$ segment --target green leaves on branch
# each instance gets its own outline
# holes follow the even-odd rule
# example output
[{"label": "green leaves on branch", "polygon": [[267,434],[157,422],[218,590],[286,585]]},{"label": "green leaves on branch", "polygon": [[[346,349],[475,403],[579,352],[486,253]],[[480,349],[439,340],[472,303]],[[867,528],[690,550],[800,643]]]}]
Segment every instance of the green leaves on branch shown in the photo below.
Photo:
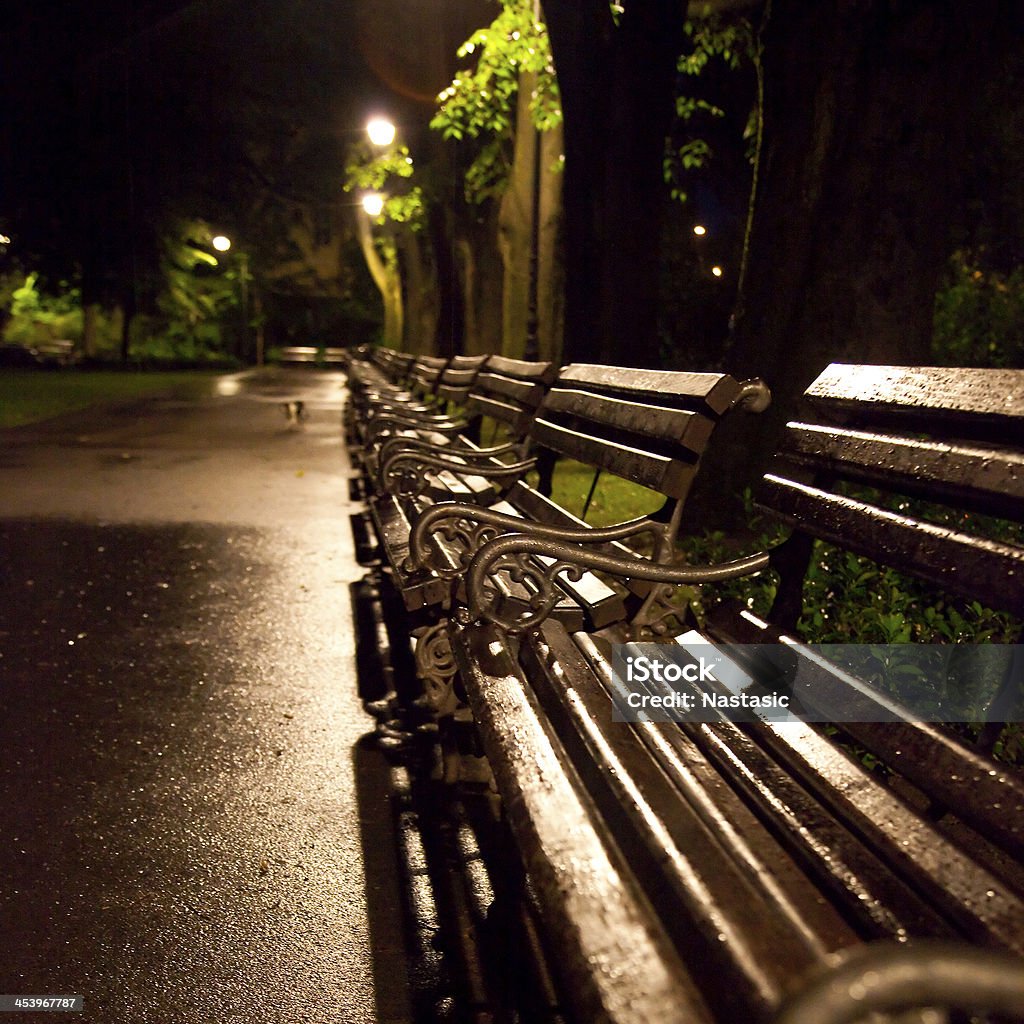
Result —
[{"label": "green leaves on branch", "polygon": [[467,173],[466,196],[469,201],[478,202],[499,195],[507,184],[511,164],[518,93],[525,75],[534,76],[529,110],[534,126],[542,132],[561,124],[562,111],[546,26],[535,17],[533,0],[503,0],[501,12],[490,26],[475,33],[458,51],[460,59],[475,58],[475,67],[460,69],[452,83],[438,95],[439,110],[430,124],[446,138],[458,141],[481,140],[481,146]]},{"label": "green leaves on branch", "polygon": [[[686,21],[684,28],[690,43],[688,50],[678,59],[677,68],[681,76],[694,77],[702,75],[714,61],[721,62],[729,71],[739,71],[752,66],[755,60],[757,43],[753,26],[747,19],[712,12],[708,4],[703,15]],[[685,202],[686,194],[682,184],[686,172],[704,167],[714,156],[712,147],[699,133],[706,129],[708,120],[725,118],[727,112],[720,106],[702,97],[685,92],[676,97],[676,113],[683,130],[677,134],[685,140],[672,142],[667,148],[664,166],[666,180],[670,187],[673,198]]]},{"label": "green leaves on branch", "polygon": [[680,73],[692,76],[700,75],[712,58],[720,58],[731,70],[737,70],[753,60],[756,45],[752,26],[745,17],[730,22],[724,15],[712,13],[708,4],[707,13],[702,17],[686,21],[684,30],[692,42],[692,51],[679,57],[678,68]]},{"label": "green leaves on branch", "polygon": [[426,209],[423,191],[419,185],[399,184],[402,180],[412,179],[414,172],[414,163],[407,146],[403,144],[392,146],[382,153],[371,152],[368,145],[361,144],[352,150],[345,169],[346,179],[343,187],[346,192],[382,192],[384,202],[381,214],[375,219],[378,224],[390,221],[407,225],[413,231],[421,230],[426,221]]}]

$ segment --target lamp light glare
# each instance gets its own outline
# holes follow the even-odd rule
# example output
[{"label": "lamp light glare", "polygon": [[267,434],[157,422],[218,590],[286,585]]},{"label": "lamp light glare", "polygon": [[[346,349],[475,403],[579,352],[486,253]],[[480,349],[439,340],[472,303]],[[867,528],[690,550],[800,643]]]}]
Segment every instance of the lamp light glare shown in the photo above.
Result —
[{"label": "lamp light glare", "polygon": [[388,146],[394,141],[396,130],[395,125],[384,117],[374,117],[366,124],[366,130],[371,142],[376,146]]},{"label": "lamp light glare", "polygon": [[711,271],[714,276],[718,278],[723,277],[723,267],[716,265],[713,266]]},{"label": "lamp light glare", "polygon": [[231,242],[229,238],[223,235],[218,235],[212,238],[212,246],[219,252],[227,252],[231,247]]},{"label": "lamp light glare", "polygon": [[693,233],[698,236],[704,236],[706,233],[706,229],[702,224],[698,224],[693,226]]},{"label": "lamp light glare", "polygon": [[384,205],[384,196],[379,193],[368,193],[362,196],[361,204],[364,210],[369,217],[377,217],[381,215]]}]

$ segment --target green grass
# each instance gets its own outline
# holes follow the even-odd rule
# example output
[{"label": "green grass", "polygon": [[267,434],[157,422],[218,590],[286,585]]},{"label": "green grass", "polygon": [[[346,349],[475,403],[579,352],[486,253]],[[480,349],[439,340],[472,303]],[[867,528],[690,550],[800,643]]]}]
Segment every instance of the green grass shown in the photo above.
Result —
[{"label": "green grass", "polygon": [[47,419],[72,411],[128,400],[161,391],[176,390],[208,380],[210,375],[202,372],[162,372],[140,371],[130,372],[65,370],[49,371],[0,369],[0,428],[12,427]]},{"label": "green grass", "polygon": [[[609,474],[602,474],[599,478],[585,518],[589,526],[613,525],[649,514],[659,509],[665,502],[663,495]],[[557,463],[553,480],[553,499],[563,507],[581,517],[584,505],[594,480],[594,468],[564,458]]]}]

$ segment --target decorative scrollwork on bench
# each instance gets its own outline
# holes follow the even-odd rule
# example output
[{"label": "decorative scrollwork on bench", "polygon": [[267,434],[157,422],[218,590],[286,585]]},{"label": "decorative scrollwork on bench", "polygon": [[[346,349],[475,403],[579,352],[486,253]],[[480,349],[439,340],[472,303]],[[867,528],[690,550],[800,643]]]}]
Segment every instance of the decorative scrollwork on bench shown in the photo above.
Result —
[{"label": "decorative scrollwork on bench", "polygon": [[[679,566],[661,563],[638,557],[633,559],[585,548],[581,544],[599,542],[602,538],[586,536],[572,536],[571,541],[519,534],[499,537],[487,542],[477,553],[470,564],[467,580],[468,609],[471,615],[487,619],[510,633],[521,633],[537,627],[547,618],[557,600],[546,588],[554,588],[557,577],[564,572],[570,580],[578,581],[586,570],[596,570],[620,577],[674,585],[719,582],[758,572],[769,567],[769,554],[762,552],[724,563],[704,566]],[[509,573],[514,580],[518,576],[538,587],[537,596],[529,600],[529,609],[510,616],[503,613],[496,599],[497,589],[490,580],[503,573]],[[524,560],[533,558],[544,568],[524,570]]]},{"label": "decorative scrollwork on bench", "polygon": [[[647,535],[653,537],[655,562],[662,563],[671,555],[670,531],[673,526],[644,517],[611,527],[575,529],[541,524],[489,509],[464,503],[444,502],[425,510],[416,520],[410,538],[410,553],[404,567],[409,572],[428,568],[447,580],[465,577],[476,554],[498,539],[535,539],[552,545],[552,558],[565,558],[566,564],[560,567],[527,562],[502,567],[512,573],[514,580],[536,588],[535,611],[529,621],[542,621],[558,599],[556,579],[563,572],[570,573],[579,562],[576,544],[599,545]],[[439,558],[435,538],[446,540],[445,558]],[[621,558],[617,564],[644,565],[649,563],[637,556],[638,563]],[[452,546],[458,549],[458,565],[451,566]],[[566,578],[577,581],[582,577],[570,575]]]},{"label": "decorative scrollwork on bench", "polygon": [[490,480],[518,479],[534,465],[535,460],[530,459],[508,464],[500,464],[470,452],[448,453],[433,453],[416,450],[400,450],[394,452],[383,461],[380,470],[380,482],[383,489],[398,497],[413,498],[423,494],[430,485],[430,469],[480,476]]},{"label": "decorative scrollwork on bench", "polygon": [[523,458],[522,446],[511,443],[485,448],[465,447],[456,441],[451,445],[437,443],[418,436],[410,435],[396,435],[385,440],[381,446],[378,459],[380,465],[384,465],[392,455],[398,452],[419,452],[446,457],[456,455],[466,455],[477,458],[495,458],[507,455],[514,455],[518,459]]},{"label": "decorative scrollwork on bench", "polygon": [[453,681],[457,670],[447,632],[447,621],[443,620],[417,637],[415,652],[415,662],[417,674],[423,684],[426,702],[431,712],[437,717],[453,714],[459,704],[454,692]]},{"label": "decorative scrollwork on bench", "polygon": [[367,424],[367,434],[372,442],[387,434],[403,429],[410,430],[423,429],[450,436],[454,436],[469,426],[467,421],[436,414],[414,415],[397,411],[386,411],[371,416]]},{"label": "decorative scrollwork on bench", "polygon": [[[498,514],[467,506],[468,510],[487,514],[483,519],[457,513],[435,518],[434,533],[446,541],[448,554],[457,551],[458,563],[454,566],[433,556],[437,549],[433,547],[422,547],[417,551],[414,545],[404,568],[410,571],[426,568],[431,570],[442,579],[453,580],[463,577],[475,553],[501,533],[500,526],[490,522],[490,517]],[[450,508],[455,503],[446,503],[435,508]]]}]

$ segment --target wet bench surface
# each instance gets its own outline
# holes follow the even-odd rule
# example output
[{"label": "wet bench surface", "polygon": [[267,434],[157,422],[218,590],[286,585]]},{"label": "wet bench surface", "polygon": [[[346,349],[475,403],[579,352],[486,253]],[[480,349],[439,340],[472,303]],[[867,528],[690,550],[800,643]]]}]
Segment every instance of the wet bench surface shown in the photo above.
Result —
[{"label": "wet bench surface", "polygon": [[[833,963],[867,943],[882,943],[875,959],[862,960],[882,991],[900,970],[916,979],[909,1000],[1020,1007],[1024,994],[1020,956],[1024,951],[1024,783],[1018,770],[990,758],[993,724],[974,745],[941,727],[911,721],[843,722],[841,735],[799,722],[612,723],[612,644],[655,640],[677,646],[767,643],[785,651],[789,682],[838,705],[858,701],[870,718],[872,691],[804,655],[796,629],[803,578],[817,540],[897,568],[949,601],[979,601],[1019,616],[1024,612],[1022,453],[1024,375],[1015,371],[958,371],[833,365],[808,389],[806,415],[789,426],[779,458],[758,491],[761,511],[793,528],[792,539],[744,564],[710,567],[661,566],[580,542],[581,536],[500,535],[480,546],[467,571],[466,611],[453,617],[447,634],[514,832],[561,952],[564,981],[588,1020],[770,1020]],[[549,561],[549,583],[573,565],[630,580],[681,584],[775,569],[780,577],[775,606],[761,619],[742,604],[721,605],[699,629],[677,605],[662,604],[663,613],[585,629],[549,615],[551,601],[508,602],[508,578],[523,579],[525,558]],[[993,722],[1021,717],[1019,658],[1004,659],[989,689]],[[760,686],[778,687],[780,665],[742,664]],[[978,537],[966,523],[979,514],[999,517],[993,536]],[[911,940],[954,942],[946,960]],[[976,950],[986,950],[997,979],[978,973]]]}]

